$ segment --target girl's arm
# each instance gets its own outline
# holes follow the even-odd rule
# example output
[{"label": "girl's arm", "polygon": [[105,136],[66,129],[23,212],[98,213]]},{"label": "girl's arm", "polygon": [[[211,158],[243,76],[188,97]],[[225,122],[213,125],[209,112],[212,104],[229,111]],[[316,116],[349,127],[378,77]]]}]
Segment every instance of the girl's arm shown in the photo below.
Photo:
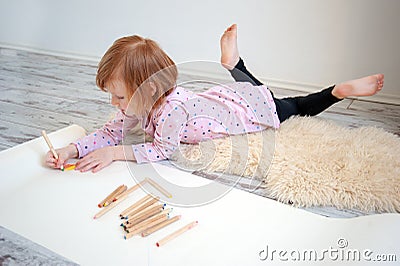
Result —
[{"label": "girl's arm", "polygon": [[123,131],[131,129],[138,124],[138,119],[135,117],[128,117],[122,114],[122,112],[118,112],[114,118],[106,123],[102,128],[70,144],[63,148],[55,150],[59,156],[60,159],[56,160],[51,152],[46,153],[45,162],[47,166],[54,168],[60,168],[68,159],[75,158],[83,158],[76,162],[76,170],[83,172],[91,170],[96,172],[110,164],[112,161],[119,160],[128,160],[135,161],[131,146],[120,146],[123,136]]},{"label": "girl's arm", "polygon": [[155,129],[153,142],[148,142],[140,144],[132,145],[131,150],[135,159],[138,163],[153,162],[167,159],[177,150],[182,137],[182,133],[188,120],[188,116],[186,108],[183,107],[181,103],[176,104],[170,104],[163,107],[161,113],[157,114],[153,116]]},{"label": "girl's arm", "polygon": [[114,161],[121,161],[126,160],[131,161],[135,161],[135,159],[131,146],[127,145],[119,145],[117,146],[110,146],[99,149],[92,152],[87,155],[76,163],[76,168],[74,169],[84,172],[91,170],[93,173],[97,172],[110,164]]},{"label": "girl's arm", "polygon": [[130,145],[120,145],[115,147],[114,146],[113,157],[114,161],[126,160],[129,161],[136,161],[132,148]]},{"label": "girl's arm", "polygon": [[[123,136],[123,131],[131,129],[138,124],[138,119],[135,117],[128,117],[119,112],[114,118],[108,122],[100,129],[74,143],[78,152],[78,158],[82,158],[76,163],[76,170],[83,172],[89,171],[96,172],[107,166],[112,162],[116,160],[124,160],[125,158],[124,152],[122,148],[119,144],[121,143]],[[125,148],[128,160],[136,160],[132,154],[131,149],[126,149]]]},{"label": "girl's arm", "polygon": [[89,135],[82,138],[78,140],[74,143],[78,151],[78,158],[84,157],[88,154],[98,149],[112,146],[116,146],[121,143],[123,136],[123,131],[132,128],[137,125],[138,121],[137,117],[129,117],[125,116],[122,112],[118,112],[115,117],[106,123],[102,128],[97,130]]}]

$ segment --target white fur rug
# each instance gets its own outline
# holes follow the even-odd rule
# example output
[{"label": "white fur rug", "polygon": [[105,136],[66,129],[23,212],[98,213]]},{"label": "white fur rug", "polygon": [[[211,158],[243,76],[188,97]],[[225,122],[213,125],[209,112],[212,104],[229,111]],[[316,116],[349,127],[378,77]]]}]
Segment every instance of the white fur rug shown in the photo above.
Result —
[{"label": "white fur rug", "polygon": [[273,197],[282,202],[304,207],[319,206],[334,206],[341,209],[358,209],[369,212],[400,212],[400,138],[395,135],[373,127],[365,127],[353,129],[343,127],[329,121],[313,117],[294,117],[284,122],[279,130],[267,130],[261,133],[234,136],[205,142],[198,145],[180,145],[180,153],[175,153],[172,159],[182,167],[210,172],[219,172],[255,178],[263,181]]}]

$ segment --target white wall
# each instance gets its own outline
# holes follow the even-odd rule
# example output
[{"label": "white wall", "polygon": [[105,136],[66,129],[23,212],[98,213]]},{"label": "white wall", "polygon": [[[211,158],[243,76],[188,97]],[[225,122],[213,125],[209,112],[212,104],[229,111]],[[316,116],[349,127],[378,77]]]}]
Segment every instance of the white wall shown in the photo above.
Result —
[{"label": "white wall", "polygon": [[[178,63],[194,60],[219,61],[219,39],[224,29],[232,23],[239,24],[239,48],[250,69],[265,81],[270,80],[282,81],[282,87],[290,83],[322,86],[382,71],[386,75],[385,88],[382,94],[389,101],[400,103],[400,52],[400,1],[396,0],[211,0],[194,1],[184,0],[112,0],[70,0],[66,1],[52,0],[0,0],[0,43],[72,54],[77,54],[99,58],[116,38],[126,35],[137,34],[155,39],[172,57]],[[316,89],[312,86],[305,89]]]}]

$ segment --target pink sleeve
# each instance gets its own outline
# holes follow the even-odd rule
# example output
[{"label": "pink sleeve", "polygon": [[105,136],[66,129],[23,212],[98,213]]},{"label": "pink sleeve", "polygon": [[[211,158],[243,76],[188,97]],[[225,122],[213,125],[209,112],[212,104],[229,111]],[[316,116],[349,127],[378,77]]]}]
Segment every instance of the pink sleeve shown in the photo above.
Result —
[{"label": "pink sleeve", "polygon": [[101,128],[97,130],[89,135],[82,138],[73,143],[77,148],[79,155],[79,159],[85,156],[89,153],[97,149],[102,148],[108,146],[116,146],[121,143],[123,134],[123,130],[129,129],[134,127],[138,123],[138,119],[135,117],[129,117],[125,116],[122,112],[118,112],[114,118],[109,121]]},{"label": "pink sleeve", "polygon": [[168,159],[178,147],[182,136],[183,127],[185,127],[188,118],[186,110],[179,105],[174,107],[166,106],[161,114],[151,119],[155,124],[154,142],[134,145],[132,147],[137,163],[152,162]]}]

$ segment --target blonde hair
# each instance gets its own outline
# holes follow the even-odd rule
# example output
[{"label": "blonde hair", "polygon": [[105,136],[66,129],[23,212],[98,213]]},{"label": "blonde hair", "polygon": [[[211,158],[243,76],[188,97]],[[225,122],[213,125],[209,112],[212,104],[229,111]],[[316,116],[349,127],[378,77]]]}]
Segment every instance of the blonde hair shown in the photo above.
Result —
[{"label": "blonde hair", "polygon": [[165,53],[155,41],[135,35],[120,38],[116,40],[103,56],[99,64],[96,79],[97,86],[103,91],[107,91],[106,84],[117,79],[121,80],[125,85],[128,90],[129,97],[133,97],[130,104],[134,104],[133,108],[135,114],[146,115],[161,104],[167,95],[169,95],[176,85],[178,73],[176,66],[172,59]]}]

